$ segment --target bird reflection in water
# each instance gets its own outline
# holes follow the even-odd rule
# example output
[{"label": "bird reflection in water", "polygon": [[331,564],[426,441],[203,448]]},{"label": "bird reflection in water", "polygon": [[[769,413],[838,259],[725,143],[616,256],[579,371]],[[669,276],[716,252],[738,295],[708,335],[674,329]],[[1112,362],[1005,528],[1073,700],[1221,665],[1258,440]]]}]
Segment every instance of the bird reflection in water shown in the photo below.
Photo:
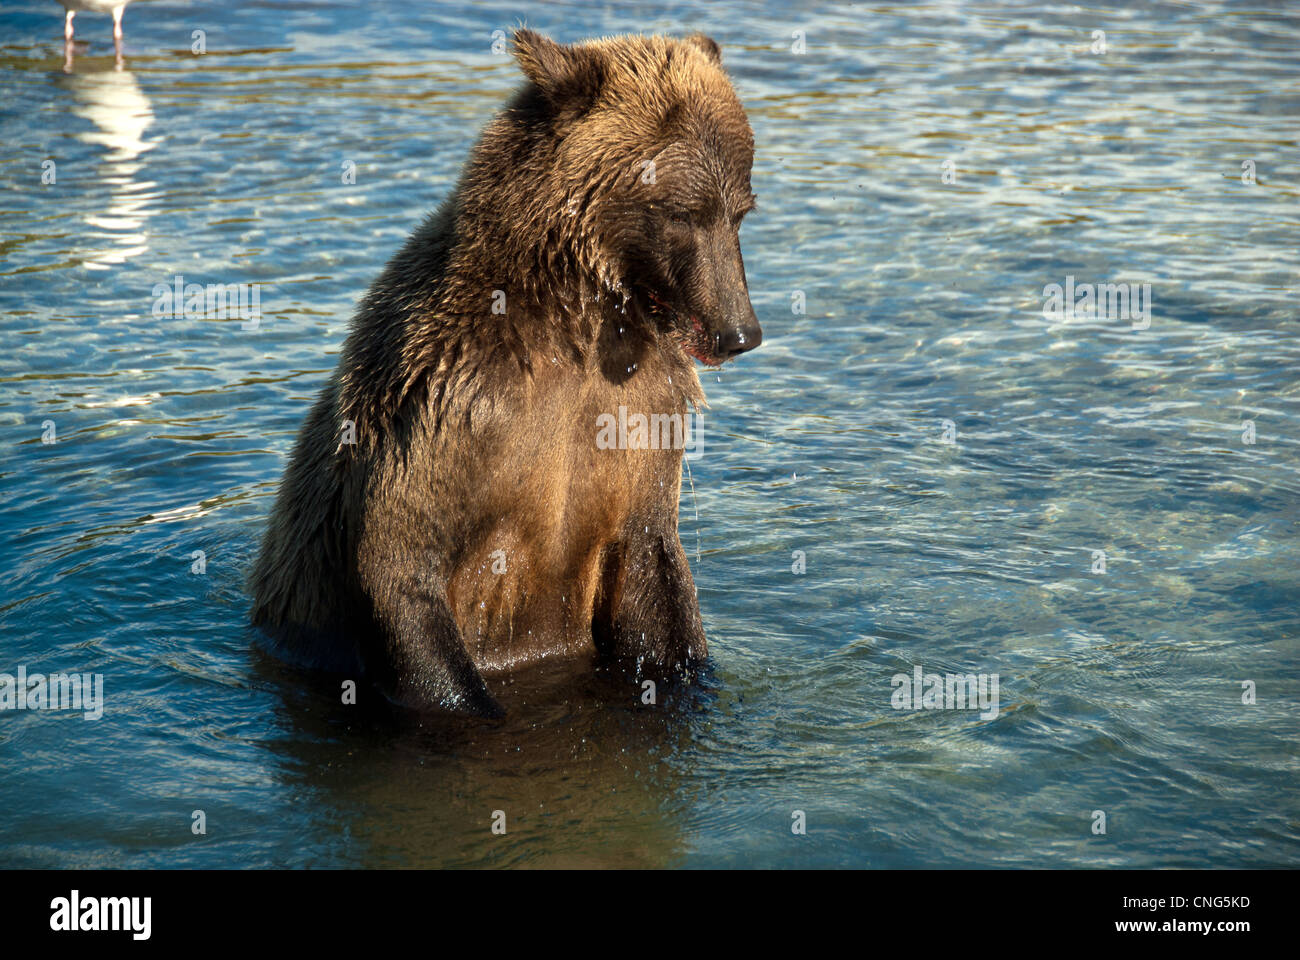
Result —
[{"label": "bird reflection in water", "polygon": [[[71,38],[65,40],[64,73],[55,75],[55,84],[72,95],[71,113],[93,125],[75,134],[78,141],[102,147],[105,151],[98,167],[96,182],[107,190],[107,198],[83,216],[90,229],[83,234],[87,239],[106,238],[112,244],[106,248],[88,250],[80,256],[86,267],[104,269],[122,263],[148,249],[148,236],[143,227],[158,196],[157,183],[138,178],[144,166],[142,156],[157,145],[158,138],[147,139],[145,133],[155,120],[151,104],[133,74],[126,69],[119,41],[112,64],[101,57],[84,57],[74,64]],[[100,9],[87,0],[66,0],[67,4],[83,4],[79,9]]]}]

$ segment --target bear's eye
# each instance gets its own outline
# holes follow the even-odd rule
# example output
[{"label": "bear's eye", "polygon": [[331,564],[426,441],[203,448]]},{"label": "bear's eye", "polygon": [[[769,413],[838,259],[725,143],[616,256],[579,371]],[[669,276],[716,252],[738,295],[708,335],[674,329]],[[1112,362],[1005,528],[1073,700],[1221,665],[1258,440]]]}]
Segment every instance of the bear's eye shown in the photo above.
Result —
[{"label": "bear's eye", "polygon": [[683,210],[668,210],[668,220],[675,225],[688,227],[693,225],[693,221],[690,213]]},{"label": "bear's eye", "polygon": [[748,204],[737,212],[732,218],[732,222],[733,226],[738,227],[747,214],[756,208],[756,204],[757,198],[755,194],[751,193],[748,199]]}]

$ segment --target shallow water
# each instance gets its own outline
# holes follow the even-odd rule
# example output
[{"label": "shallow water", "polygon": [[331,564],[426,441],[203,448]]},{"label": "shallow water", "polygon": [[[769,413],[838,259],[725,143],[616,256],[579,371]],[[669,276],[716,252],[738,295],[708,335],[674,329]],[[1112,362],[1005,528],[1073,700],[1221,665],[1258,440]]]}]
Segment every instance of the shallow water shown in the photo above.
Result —
[{"label": "shallow water", "polygon": [[[471,6],[345,3],[132,3],[121,70],[115,69],[108,18],[79,15],[80,50],[66,73],[57,4],[33,0],[0,10],[0,670],[102,672],[107,703],[101,720],[50,712],[0,713],[0,864],[12,866],[1250,866],[1300,863],[1296,744],[1300,699],[1300,324],[1296,313],[1300,18],[1287,6],[1162,3],[1114,6],[780,4]],[[741,232],[763,347],[706,378],[705,450],[683,492],[681,533],[692,560],[714,664],[705,683],[651,709],[614,698],[599,678],[528,677],[527,705],[498,727],[433,727],[408,718],[351,713],[253,651],[242,584],[298,423],[333,363],[354,303],[410,230],[446,194],[476,133],[519,79],[491,37],[522,20],[563,40],[620,32],[708,32],[717,39],[756,133],[758,208]],[[262,328],[244,332],[238,320],[155,318],[152,289],[180,274],[193,283],[261,283]],[[923,670],[999,675],[999,713],[893,709],[891,676]],[[1151,321],[1044,317],[1044,287],[1065,281],[1150,283]],[[507,836],[490,834],[492,811],[506,811]],[[807,835],[791,835],[793,810],[806,812]],[[206,813],[207,834],[191,833],[192,811]]]}]

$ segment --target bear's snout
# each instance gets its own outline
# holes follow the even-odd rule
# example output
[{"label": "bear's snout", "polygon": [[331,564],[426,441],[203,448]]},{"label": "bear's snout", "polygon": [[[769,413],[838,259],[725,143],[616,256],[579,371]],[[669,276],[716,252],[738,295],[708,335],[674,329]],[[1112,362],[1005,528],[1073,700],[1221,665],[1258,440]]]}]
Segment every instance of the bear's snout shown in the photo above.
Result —
[{"label": "bear's snout", "polygon": [[697,250],[700,265],[695,275],[704,279],[703,295],[698,297],[694,306],[703,319],[708,339],[708,348],[715,362],[724,362],[759,346],[762,341],[762,331],[750,300],[739,242],[735,229],[721,224]]},{"label": "bear's snout", "polygon": [[759,346],[762,341],[762,330],[751,310],[751,318],[745,323],[727,328],[718,335],[716,353],[723,361],[728,360]]}]

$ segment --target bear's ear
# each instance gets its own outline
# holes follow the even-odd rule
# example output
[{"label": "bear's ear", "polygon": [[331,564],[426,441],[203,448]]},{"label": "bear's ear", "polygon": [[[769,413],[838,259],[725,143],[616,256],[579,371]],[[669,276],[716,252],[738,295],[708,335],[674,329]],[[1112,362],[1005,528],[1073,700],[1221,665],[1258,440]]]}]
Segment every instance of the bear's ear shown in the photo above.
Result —
[{"label": "bear's ear", "polygon": [[589,47],[562,45],[541,34],[521,27],[513,34],[514,54],[527,78],[533,82],[556,110],[570,116],[580,115],[593,103],[604,80],[604,70],[599,55]]},{"label": "bear's ear", "polygon": [[702,33],[698,32],[687,36],[684,40],[696,47],[715,63],[721,63],[720,47],[712,38]]}]

